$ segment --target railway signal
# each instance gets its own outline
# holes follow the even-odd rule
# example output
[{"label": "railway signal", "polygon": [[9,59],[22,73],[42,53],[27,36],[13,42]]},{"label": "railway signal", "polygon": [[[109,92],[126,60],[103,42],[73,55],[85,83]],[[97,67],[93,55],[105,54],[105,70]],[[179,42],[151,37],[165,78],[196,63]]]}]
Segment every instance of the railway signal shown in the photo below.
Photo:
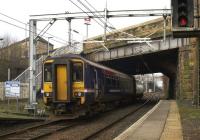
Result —
[{"label": "railway signal", "polygon": [[181,27],[184,28],[188,27],[190,28],[194,26],[194,7],[193,0],[172,0],[172,20],[173,28],[178,28],[176,27],[181,28]]},{"label": "railway signal", "polygon": [[199,30],[198,28],[194,28],[194,0],[171,0],[172,8],[172,26],[173,36],[176,37],[180,38],[183,37],[183,38],[190,37],[199,36],[200,34]]}]

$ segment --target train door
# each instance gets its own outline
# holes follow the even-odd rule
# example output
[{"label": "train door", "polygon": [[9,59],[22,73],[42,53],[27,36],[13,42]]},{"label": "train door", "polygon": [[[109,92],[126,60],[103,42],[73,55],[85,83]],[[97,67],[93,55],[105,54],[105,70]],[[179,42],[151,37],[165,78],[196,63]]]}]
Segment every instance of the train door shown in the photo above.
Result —
[{"label": "train door", "polygon": [[68,97],[67,98],[68,93],[67,95],[68,88],[67,90],[68,81],[67,78],[68,80],[67,69],[67,65],[58,64],[60,65],[56,65],[56,100],[59,101],[67,101]]}]

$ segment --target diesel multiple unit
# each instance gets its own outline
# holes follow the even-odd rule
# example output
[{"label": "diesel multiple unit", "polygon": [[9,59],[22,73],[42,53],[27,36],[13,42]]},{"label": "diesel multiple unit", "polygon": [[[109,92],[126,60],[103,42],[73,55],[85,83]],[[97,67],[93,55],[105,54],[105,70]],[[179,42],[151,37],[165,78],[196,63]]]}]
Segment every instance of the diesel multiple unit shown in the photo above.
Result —
[{"label": "diesel multiple unit", "polygon": [[100,111],[105,109],[108,104],[114,104],[122,102],[128,100],[132,100],[132,101],[138,97],[142,97],[143,92],[137,94],[136,89],[136,83],[134,77],[117,71],[112,69],[93,62],[86,59],[78,55],[70,54],[56,57],[50,57],[45,60],[43,67],[43,85],[42,83],[43,91],[43,97],[45,104],[53,110],[55,114],[84,114],[90,112]]}]

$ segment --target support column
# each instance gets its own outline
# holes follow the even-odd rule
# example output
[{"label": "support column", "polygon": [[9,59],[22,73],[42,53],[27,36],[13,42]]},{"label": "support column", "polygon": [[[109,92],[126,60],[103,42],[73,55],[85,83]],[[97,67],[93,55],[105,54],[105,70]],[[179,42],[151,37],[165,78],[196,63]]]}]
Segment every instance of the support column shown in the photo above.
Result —
[{"label": "support column", "polygon": [[67,19],[68,23],[68,45],[70,49],[71,46],[71,19]]},{"label": "support column", "polygon": [[153,78],[153,92],[157,91],[156,90],[156,84],[155,77],[154,73],[152,74]]},{"label": "support column", "polygon": [[107,30],[107,12],[108,14],[107,7],[107,3],[106,6],[104,13],[104,21],[105,19],[104,28],[104,40],[103,38],[104,42],[105,44],[107,40],[106,32]]},{"label": "support column", "polygon": [[36,62],[35,64],[36,58],[36,43],[37,43],[35,39],[36,37],[36,21],[34,20],[30,20],[29,23],[29,63],[30,67],[29,72],[30,70],[29,88],[29,108],[31,109],[35,109],[36,101],[36,89],[35,76],[36,78],[35,74],[36,66],[35,67]]}]

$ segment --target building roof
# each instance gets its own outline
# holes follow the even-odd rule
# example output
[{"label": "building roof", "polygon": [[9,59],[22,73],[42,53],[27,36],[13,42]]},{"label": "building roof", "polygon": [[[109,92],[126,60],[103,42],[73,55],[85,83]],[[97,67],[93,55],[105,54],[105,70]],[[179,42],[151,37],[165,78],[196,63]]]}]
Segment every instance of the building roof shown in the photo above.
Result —
[{"label": "building roof", "polygon": [[[20,44],[24,42],[29,41],[29,37],[26,38],[20,41],[14,43],[9,46],[11,46]],[[47,45],[48,41],[43,38],[39,36],[38,38],[40,38],[38,40],[43,43],[46,43]],[[49,42],[49,45],[51,46],[55,46],[53,44]]]}]

